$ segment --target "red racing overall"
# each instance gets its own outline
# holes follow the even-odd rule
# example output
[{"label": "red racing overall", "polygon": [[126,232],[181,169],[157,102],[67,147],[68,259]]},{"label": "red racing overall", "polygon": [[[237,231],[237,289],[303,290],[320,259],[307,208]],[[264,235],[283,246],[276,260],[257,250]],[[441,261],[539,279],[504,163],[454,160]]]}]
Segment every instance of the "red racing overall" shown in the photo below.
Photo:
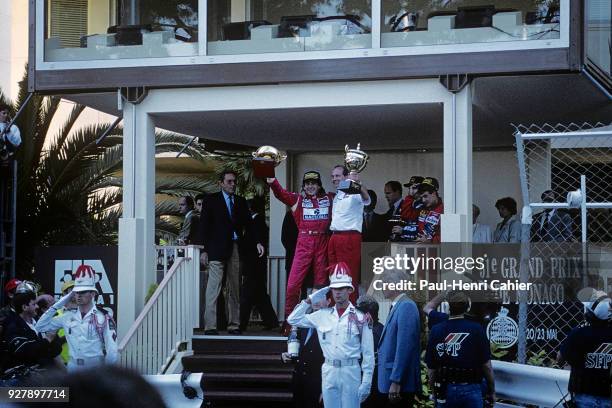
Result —
[{"label": "red racing overall", "polygon": [[276,179],[270,187],[277,199],[292,208],[293,214],[298,230],[298,237],[293,261],[289,275],[287,284],[285,306],[285,316],[288,316],[299,302],[300,298],[301,286],[311,267],[314,273],[314,285],[326,285],[328,280],[327,263],[327,249],[329,238],[329,227],[331,219],[333,198],[333,193],[328,193],[317,196],[312,196],[290,192],[284,189]]}]

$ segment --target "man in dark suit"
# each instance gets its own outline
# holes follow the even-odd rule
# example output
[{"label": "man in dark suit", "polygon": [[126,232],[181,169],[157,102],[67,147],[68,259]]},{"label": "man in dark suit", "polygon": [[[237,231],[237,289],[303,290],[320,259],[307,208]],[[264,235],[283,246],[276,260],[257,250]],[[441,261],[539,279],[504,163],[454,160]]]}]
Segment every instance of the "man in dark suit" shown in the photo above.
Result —
[{"label": "man in dark suit", "polygon": [[370,194],[371,203],[364,207],[362,230],[362,242],[386,242],[388,238],[387,230],[388,228],[387,224],[388,224],[386,216],[375,212],[375,210],[377,203],[377,194],[372,190],[368,190],[369,196]]},{"label": "man in dark suit", "polygon": [[201,254],[201,263],[208,266],[209,275],[206,289],[205,334],[210,335],[217,335],[217,299],[221,290],[224,274],[226,281],[226,298],[228,313],[228,334],[240,335],[240,254],[244,252],[245,235],[248,229],[253,235],[259,257],[263,256],[265,251],[257,232],[252,227],[252,222],[246,201],[243,197],[235,195],[236,185],[236,173],[230,170],[224,170],[221,174],[219,180],[221,191],[207,196],[204,201],[200,224],[204,248]]},{"label": "man in dark suit", "polygon": [[357,302],[357,309],[365,313],[369,314],[372,320],[372,329],[374,341],[375,363],[373,374],[373,381],[370,394],[366,400],[359,406],[362,408],[377,408],[386,406],[387,394],[381,394],[378,390],[377,382],[379,366],[378,355],[378,348],[384,327],[382,323],[380,323],[378,315],[379,311],[379,304],[373,296],[367,295],[362,295]]},{"label": "man in dark suit", "polygon": [[[385,298],[392,301],[392,306],[385,325],[378,348],[378,360],[379,364],[378,377],[378,388],[380,392],[387,395],[387,406],[413,407],[415,394],[420,393],[421,387],[420,360],[420,321],[419,312],[415,302],[403,292],[395,290],[383,290]],[[383,276],[383,283],[398,283],[408,279],[406,272],[399,270],[389,270]]]},{"label": "man in dark suit", "polygon": [[[282,354],[282,360],[286,363],[294,361],[295,365],[292,377],[293,401],[293,407],[298,408],[318,408],[322,406],[322,377],[321,372],[322,366],[325,360],[319,341],[316,329],[310,328],[298,328],[298,338],[300,342],[300,350],[297,360],[293,361],[286,352]],[[317,303],[313,304],[313,312],[330,305],[327,298]],[[318,286],[315,290],[320,289]]]},{"label": "man in dark suit", "polygon": [[[254,306],[261,316],[265,330],[278,329],[279,323],[278,318],[274,310],[269,296],[267,292],[267,256],[259,257],[257,251],[255,238],[252,233],[248,232],[245,239],[245,256],[247,260],[247,264],[243,268],[243,283],[241,293],[241,307],[240,311],[241,331],[246,330],[249,322],[251,312]],[[253,227],[251,231],[255,231],[264,244],[268,244],[269,230],[265,220],[265,204],[262,197],[258,197],[247,201],[253,222]]]},{"label": "man in dark suit", "polygon": [[[572,218],[565,209],[547,209],[535,215],[534,214],[531,230],[531,242],[571,242],[573,237],[572,230]],[[552,203],[556,202],[556,194],[551,190],[545,190],[541,196],[542,202],[547,203]]]}]

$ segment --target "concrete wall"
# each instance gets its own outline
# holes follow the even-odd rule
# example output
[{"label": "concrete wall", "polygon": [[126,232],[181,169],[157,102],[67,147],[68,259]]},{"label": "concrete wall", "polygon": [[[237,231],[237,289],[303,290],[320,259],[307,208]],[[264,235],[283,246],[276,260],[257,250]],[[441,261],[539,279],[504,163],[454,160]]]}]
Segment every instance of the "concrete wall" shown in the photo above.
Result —
[{"label": "concrete wall", "polygon": [[[522,205],[517,164],[514,151],[479,151],[473,153],[473,185],[474,203],[480,207],[481,211],[479,222],[490,225],[493,229],[500,218],[493,204],[499,197],[510,196],[516,199],[520,209]],[[375,191],[378,197],[378,203],[376,211],[380,213],[385,212],[388,208],[383,191],[385,182],[389,180],[397,180],[403,183],[407,182],[411,175],[435,176],[440,181],[442,189],[442,152],[424,153],[375,152],[370,154],[368,166],[361,175],[364,185]],[[330,191],[331,187],[330,175],[333,165],[343,162],[343,154],[340,150],[337,154],[329,153],[308,153],[296,155],[293,166],[293,185],[296,190],[300,187],[302,173],[308,169],[314,169],[321,172],[325,189]]]}]

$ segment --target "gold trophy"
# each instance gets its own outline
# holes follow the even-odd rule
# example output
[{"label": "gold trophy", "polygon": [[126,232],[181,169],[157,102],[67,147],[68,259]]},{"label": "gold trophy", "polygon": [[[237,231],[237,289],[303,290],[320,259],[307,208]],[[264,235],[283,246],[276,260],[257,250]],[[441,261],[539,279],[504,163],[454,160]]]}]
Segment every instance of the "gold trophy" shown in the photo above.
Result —
[{"label": "gold trophy", "polygon": [[[364,151],[360,150],[360,143],[358,143],[356,149],[349,149],[348,145],[345,146],[345,165],[349,171],[349,175],[356,175],[365,169],[369,156]],[[347,194],[359,194],[361,190],[361,186],[359,182],[351,179],[347,179],[340,182],[339,185],[338,190],[345,192]]]},{"label": "gold trophy", "polygon": [[272,146],[262,146],[252,153],[253,158],[252,163],[255,177],[262,178],[275,178],[275,173],[274,168],[278,166],[282,161],[286,159],[286,155],[281,154],[279,150]]}]

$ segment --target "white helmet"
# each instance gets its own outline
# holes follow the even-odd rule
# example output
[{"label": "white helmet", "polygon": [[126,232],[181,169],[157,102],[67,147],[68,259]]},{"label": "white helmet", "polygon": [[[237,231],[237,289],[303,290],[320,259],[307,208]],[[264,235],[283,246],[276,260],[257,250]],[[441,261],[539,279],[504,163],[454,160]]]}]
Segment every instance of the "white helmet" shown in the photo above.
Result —
[{"label": "white helmet", "polygon": [[349,273],[349,269],[346,263],[340,262],[333,267],[333,271],[330,276],[330,288],[340,288],[349,287],[354,289],[352,283],[352,279]]}]

